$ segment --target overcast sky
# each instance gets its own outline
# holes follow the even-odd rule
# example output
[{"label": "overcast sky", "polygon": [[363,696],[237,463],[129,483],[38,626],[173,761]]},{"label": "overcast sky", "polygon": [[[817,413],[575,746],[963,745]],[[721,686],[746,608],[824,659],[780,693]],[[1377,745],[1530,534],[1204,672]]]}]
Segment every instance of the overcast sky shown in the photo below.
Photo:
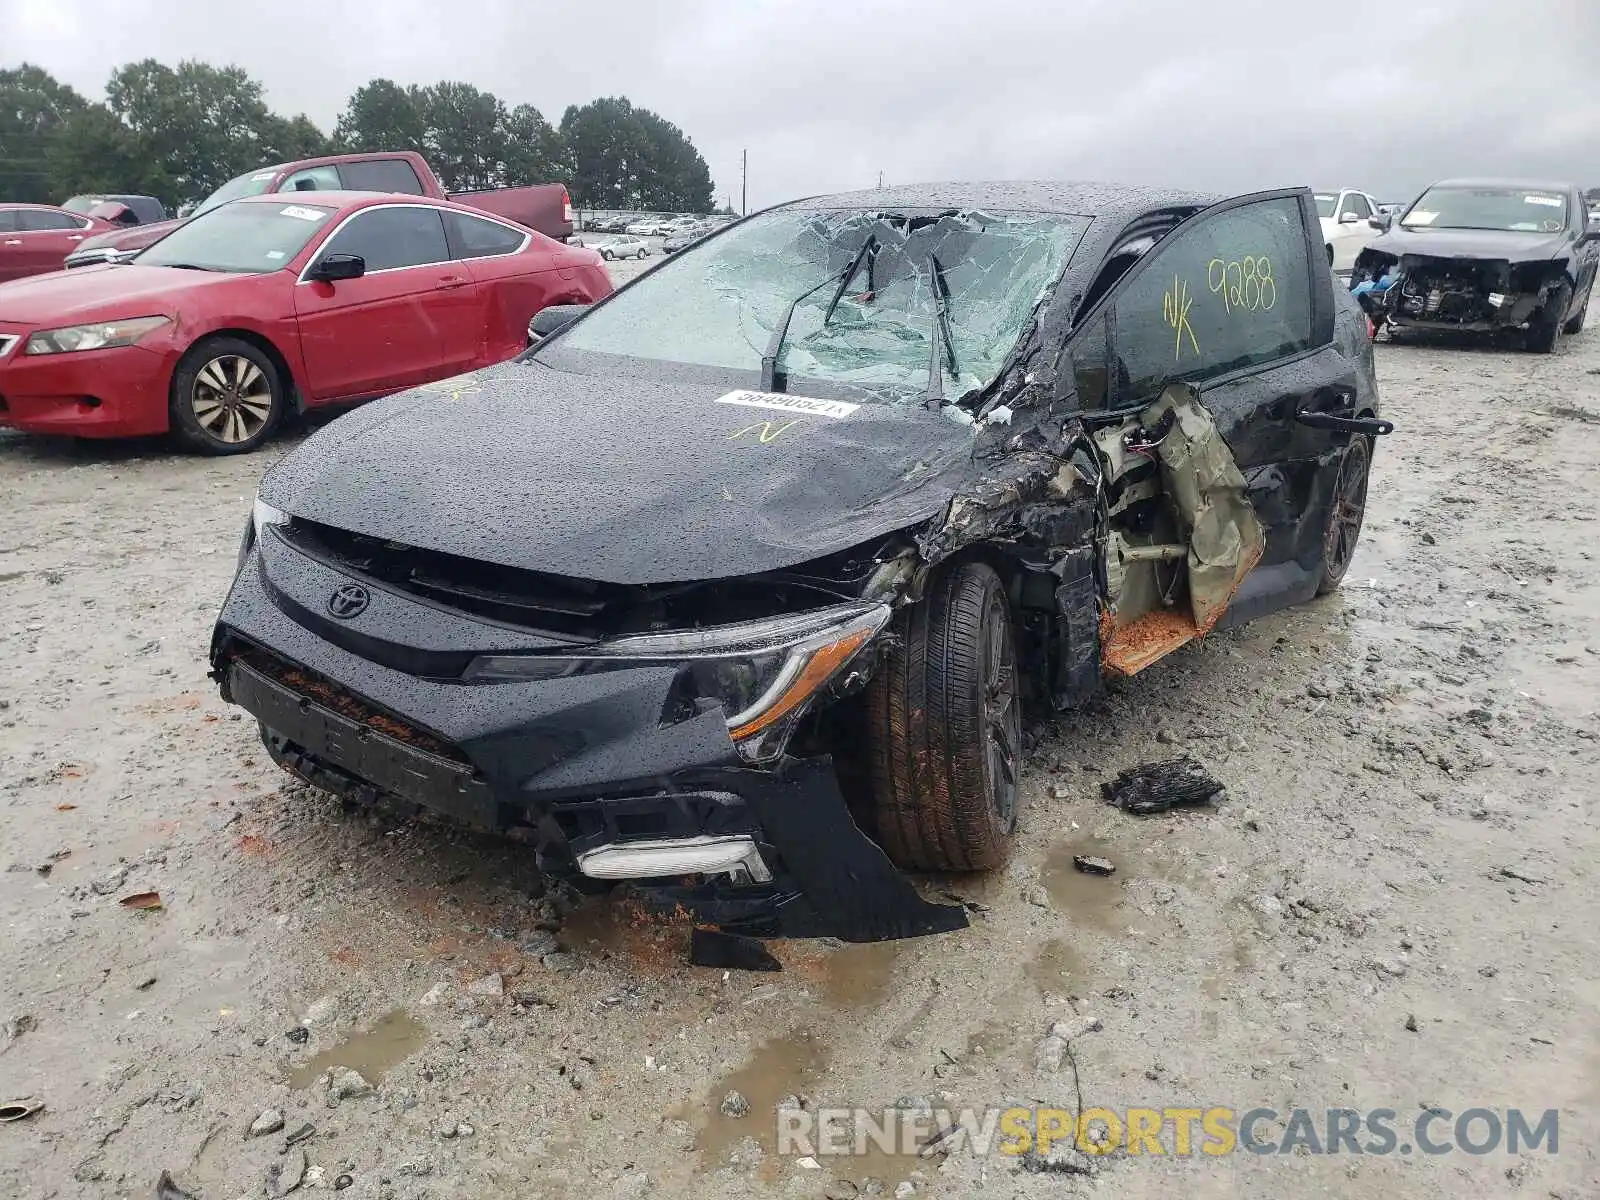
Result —
[{"label": "overcast sky", "polygon": [[1030,178],[1127,180],[1227,191],[1296,184],[1364,187],[1384,200],[1408,198],[1430,180],[1452,174],[1529,174],[1600,183],[1600,0],[1010,0],[476,0],[448,5],[437,0],[117,0],[0,0],[0,66],[31,60],[97,100],[113,66],[143,57],[239,64],[264,83],[271,107],[287,116],[302,111],[329,130],[352,89],[377,76],[423,85],[445,78],[468,81],[512,103],[532,102],[555,124],[568,104],[622,94],[683,127],[710,164],[719,197],[739,205],[740,151],[748,147],[750,207],[819,192],[933,179]]}]

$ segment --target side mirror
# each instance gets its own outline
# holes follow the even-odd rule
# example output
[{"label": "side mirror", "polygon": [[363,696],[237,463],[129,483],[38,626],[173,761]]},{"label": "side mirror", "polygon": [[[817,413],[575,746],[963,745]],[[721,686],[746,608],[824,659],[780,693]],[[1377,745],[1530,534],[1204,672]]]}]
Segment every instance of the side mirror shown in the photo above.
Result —
[{"label": "side mirror", "polygon": [[1361,219],[1355,212],[1344,212],[1339,216],[1338,221],[1341,224],[1353,224],[1357,222]]},{"label": "side mirror", "polygon": [[1369,219],[1369,223],[1371,227],[1381,232],[1387,232],[1391,227],[1393,220],[1393,214],[1384,212],[1376,215]]},{"label": "side mirror", "polygon": [[533,345],[558,332],[583,314],[591,306],[587,304],[567,304],[550,306],[542,310],[531,319],[528,326],[528,344]]},{"label": "side mirror", "polygon": [[307,273],[307,278],[313,281],[331,283],[360,278],[365,274],[366,266],[365,261],[361,256],[341,253],[328,254],[316,262]]}]

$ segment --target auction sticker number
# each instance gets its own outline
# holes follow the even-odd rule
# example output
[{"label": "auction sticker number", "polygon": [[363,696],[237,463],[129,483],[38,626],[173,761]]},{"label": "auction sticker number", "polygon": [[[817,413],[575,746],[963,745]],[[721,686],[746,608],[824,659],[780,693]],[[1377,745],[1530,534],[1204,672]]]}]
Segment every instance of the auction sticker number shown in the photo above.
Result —
[{"label": "auction sticker number", "polygon": [[1227,312],[1239,311],[1254,312],[1272,310],[1276,301],[1276,288],[1272,262],[1267,255],[1247,255],[1238,260],[1211,259],[1207,268],[1207,280],[1210,291],[1220,296]]}]

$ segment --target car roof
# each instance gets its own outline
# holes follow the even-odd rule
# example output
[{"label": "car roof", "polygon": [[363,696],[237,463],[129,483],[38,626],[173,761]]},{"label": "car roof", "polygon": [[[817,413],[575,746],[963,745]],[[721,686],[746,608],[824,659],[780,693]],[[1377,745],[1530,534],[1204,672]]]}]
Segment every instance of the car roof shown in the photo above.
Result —
[{"label": "car roof", "polygon": [[898,208],[945,208],[1032,211],[1112,219],[1132,217],[1149,210],[1182,206],[1205,206],[1222,200],[1222,196],[1168,189],[1097,182],[1019,181],[1011,182],[942,182],[889,187],[807,198],[786,206],[804,209],[852,208],[875,209]]},{"label": "car roof", "polygon": [[[69,212],[57,206],[47,204],[28,202],[0,202],[0,209],[13,210],[40,210],[54,212]],[[68,213],[73,216],[82,216],[83,214]]]},{"label": "car roof", "polygon": [[1541,191],[1567,192],[1578,190],[1575,184],[1545,180],[1534,180],[1521,178],[1465,177],[1436,181],[1431,187],[1522,189]]},{"label": "car roof", "polygon": [[338,209],[355,209],[389,203],[425,206],[457,211],[505,224],[516,224],[508,219],[461,204],[432,197],[403,193],[325,189],[292,190],[241,197],[229,203],[236,204],[286,204],[299,203],[313,206]]}]

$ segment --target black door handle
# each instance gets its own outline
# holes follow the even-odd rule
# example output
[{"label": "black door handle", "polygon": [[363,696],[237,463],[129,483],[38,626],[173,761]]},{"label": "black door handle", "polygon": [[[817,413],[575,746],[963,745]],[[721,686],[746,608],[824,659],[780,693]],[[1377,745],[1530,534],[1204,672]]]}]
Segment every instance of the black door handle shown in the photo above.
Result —
[{"label": "black door handle", "polygon": [[1347,417],[1301,409],[1295,416],[1298,422],[1311,428],[1372,436],[1380,436],[1392,433],[1394,429],[1392,422],[1376,418]]}]

